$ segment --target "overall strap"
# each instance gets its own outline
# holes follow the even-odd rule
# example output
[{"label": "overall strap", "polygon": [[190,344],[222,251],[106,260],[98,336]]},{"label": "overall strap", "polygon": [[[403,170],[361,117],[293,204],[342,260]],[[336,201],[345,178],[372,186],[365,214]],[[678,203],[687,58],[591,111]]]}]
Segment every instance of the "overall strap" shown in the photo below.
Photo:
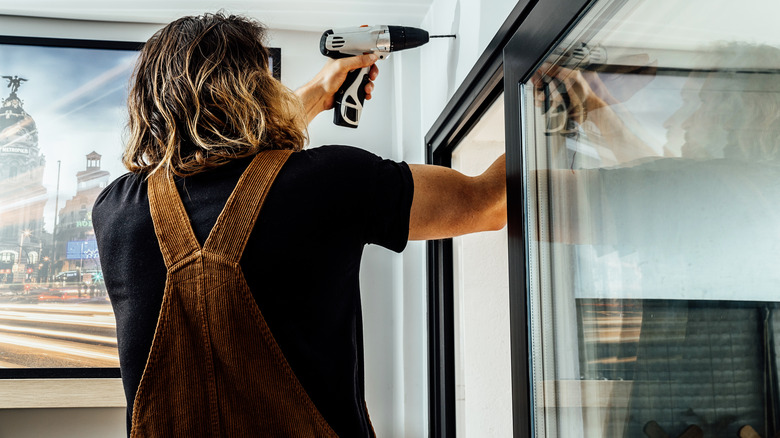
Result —
[{"label": "overall strap", "polygon": [[201,250],[193,231],[184,207],[174,182],[173,176],[162,169],[152,174],[148,179],[148,191],[150,210],[155,230],[166,267],[168,269],[185,258]]},{"label": "overall strap", "polygon": [[249,237],[253,229],[269,189],[279,171],[293,151],[287,150],[267,150],[257,154],[239,180],[204,245],[204,251],[220,255],[235,263],[239,262]]}]

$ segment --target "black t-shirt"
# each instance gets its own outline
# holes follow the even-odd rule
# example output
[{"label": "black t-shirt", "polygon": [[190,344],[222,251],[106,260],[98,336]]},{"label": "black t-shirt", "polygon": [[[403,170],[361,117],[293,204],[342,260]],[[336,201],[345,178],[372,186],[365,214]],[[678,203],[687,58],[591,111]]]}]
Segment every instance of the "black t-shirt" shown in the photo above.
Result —
[{"label": "black t-shirt", "polygon": [[[241,265],[248,284],[275,338],[296,375],[316,406],[340,437],[363,437],[372,435],[365,415],[362,322],[358,273],[364,244],[377,244],[399,253],[406,246],[413,189],[411,172],[406,164],[385,160],[360,149],[343,146],[328,146],[292,153],[270,190],[241,260]],[[150,350],[163,296],[166,270],[150,216],[146,179],[141,175],[127,174],[118,178],[99,195],[93,210],[93,221],[106,285],[116,317],[120,366],[128,404],[128,431],[133,402]],[[177,186],[197,239],[203,244],[240,176],[251,161],[251,156],[178,181]]]}]

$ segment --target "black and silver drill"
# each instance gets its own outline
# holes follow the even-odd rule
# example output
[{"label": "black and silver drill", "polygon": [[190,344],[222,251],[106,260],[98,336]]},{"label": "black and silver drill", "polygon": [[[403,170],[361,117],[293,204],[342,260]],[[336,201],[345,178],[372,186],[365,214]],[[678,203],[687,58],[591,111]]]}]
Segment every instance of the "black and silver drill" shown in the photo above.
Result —
[{"label": "black and silver drill", "polygon": [[[322,54],[334,59],[373,53],[378,55],[379,59],[386,59],[391,52],[418,47],[428,42],[429,38],[448,37],[454,37],[454,35],[437,35],[429,36],[428,32],[418,28],[402,26],[384,25],[369,26],[365,25],[359,27],[339,29],[331,29],[324,32],[320,42],[320,49]],[[334,124],[347,127],[357,128],[360,118],[365,98],[365,87],[369,80],[369,67],[351,71],[344,83],[335,96],[334,109]]]}]

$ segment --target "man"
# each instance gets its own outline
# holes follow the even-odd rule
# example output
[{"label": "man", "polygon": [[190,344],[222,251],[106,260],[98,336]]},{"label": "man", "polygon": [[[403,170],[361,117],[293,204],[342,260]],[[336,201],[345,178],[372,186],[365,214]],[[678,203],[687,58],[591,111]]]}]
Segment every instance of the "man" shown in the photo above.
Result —
[{"label": "man", "polygon": [[[362,322],[358,274],[363,245],[372,243],[400,252],[408,239],[436,239],[505,226],[505,162],[500,159],[481,176],[470,178],[447,168],[396,163],[352,147],[330,146],[303,150],[306,123],[333,105],[333,96],[350,70],[374,64],[376,56],[368,55],[333,61],[294,95],[273,78],[268,70],[263,28],[247,18],[216,14],[178,19],[154,35],[141,52],[129,97],[131,135],[123,159],[130,172],[107,187],[96,202],[92,215],[106,284],[116,315],[120,363],[128,404],[128,426],[133,436],[199,435],[316,436],[374,436],[364,399]],[[369,99],[373,83],[365,86]],[[241,263],[224,262],[232,256]]]}]

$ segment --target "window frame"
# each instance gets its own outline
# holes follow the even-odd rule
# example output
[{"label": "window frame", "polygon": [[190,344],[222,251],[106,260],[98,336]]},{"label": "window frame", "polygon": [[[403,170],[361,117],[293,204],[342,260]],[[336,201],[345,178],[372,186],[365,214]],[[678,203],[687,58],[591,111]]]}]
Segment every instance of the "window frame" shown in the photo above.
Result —
[{"label": "window frame", "polygon": [[[451,167],[452,152],[475,125],[499,95],[504,94],[505,129],[507,167],[510,340],[511,354],[513,435],[518,438],[533,436],[533,414],[529,320],[528,310],[529,288],[527,281],[526,248],[523,139],[521,120],[521,85],[528,80],[536,67],[596,0],[520,0],[426,135],[426,163]],[[452,238],[427,242],[427,271],[429,366],[429,436],[433,438],[455,438],[455,375],[453,293],[454,287]]]}]

